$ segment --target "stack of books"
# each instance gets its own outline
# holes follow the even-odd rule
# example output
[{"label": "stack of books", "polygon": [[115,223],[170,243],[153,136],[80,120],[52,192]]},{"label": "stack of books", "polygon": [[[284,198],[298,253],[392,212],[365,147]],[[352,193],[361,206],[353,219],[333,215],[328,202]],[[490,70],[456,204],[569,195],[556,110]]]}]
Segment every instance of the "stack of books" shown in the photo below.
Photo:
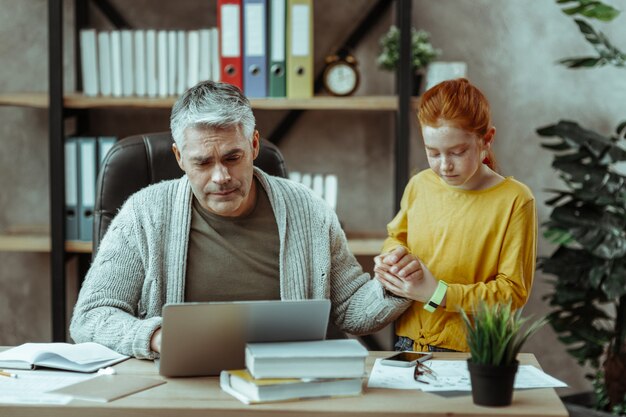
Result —
[{"label": "stack of books", "polygon": [[270,343],[247,343],[245,359],[246,369],[221,371],[220,384],[223,390],[246,404],[331,396],[344,396],[359,395],[362,391],[362,379],[365,374],[365,362],[368,352],[358,341],[349,339],[319,341]]}]

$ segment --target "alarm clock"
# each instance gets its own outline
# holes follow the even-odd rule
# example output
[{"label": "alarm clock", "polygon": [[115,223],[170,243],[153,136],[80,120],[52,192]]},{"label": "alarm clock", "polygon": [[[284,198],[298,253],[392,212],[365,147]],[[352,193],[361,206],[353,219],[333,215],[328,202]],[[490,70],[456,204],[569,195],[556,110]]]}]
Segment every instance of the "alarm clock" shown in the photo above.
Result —
[{"label": "alarm clock", "polygon": [[326,58],[326,67],[323,74],[323,82],[325,90],[332,95],[337,96],[348,96],[354,93],[359,86],[360,78],[357,60],[350,54],[343,56],[335,55],[331,55]]}]

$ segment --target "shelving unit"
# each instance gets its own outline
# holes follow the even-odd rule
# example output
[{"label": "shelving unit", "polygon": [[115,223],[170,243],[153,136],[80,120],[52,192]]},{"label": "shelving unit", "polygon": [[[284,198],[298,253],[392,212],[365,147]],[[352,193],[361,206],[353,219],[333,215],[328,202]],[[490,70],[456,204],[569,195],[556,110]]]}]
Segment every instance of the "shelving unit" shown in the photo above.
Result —
[{"label": "shelving unit", "polygon": [[[250,99],[251,104],[254,109],[263,110],[351,110],[374,111],[397,111],[399,107],[397,96],[367,96],[345,97],[318,96],[308,99],[290,99],[282,98]],[[63,108],[68,109],[95,109],[116,108],[171,109],[176,99],[175,97],[161,98],[127,97],[91,97],[78,93],[65,94],[63,98]],[[49,109],[49,95],[44,93],[12,93],[10,94],[0,94],[0,105]],[[415,106],[417,99],[413,98],[411,105]]]},{"label": "shelving unit", "polygon": [[[14,235],[0,235],[0,251],[11,252],[39,252],[46,253],[51,252],[52,247],[50,236],[43,235],[18,234]],[[384,238],[363,238],[361,239],[348,239],[348,245],[353,254],[357,256],[372,256],[376,255],[382,246]],[[65,253],[91,254],[93,247],[92,242],[76,241],[65,241]]]},{"label": "shelving unit", "polygon": [[[121,108],[136,109],[170,109],[176,98],[114,98],[88,97],[78,93],[64,93],[63,76],[63,0],[48,0],[49,62],[49,93],[20,93],[0,94],[0,105],[46,109],[49,117],[50,199],[51,212],[49,229],[45,232],[0,232],[0,251],[49,252],[51,265],[52,339],[57,342],[66,340],[66,288],[65,265],[69,254],[89,254],[92,250],[92,243],[65,241],[64,208],[65,192],[64,169],[64,120],[69,114],[91,109]],[[399,208],[400,199],[409,177],[409,160],[410,108],[415,105],[415,99],[411,99],[410,40],[411,0],[395,0],[396,10],[396,24],[400,29],[400,63],[396,78],[397,95],[387,96],[363,96],[342,98],[321,96],[308,99],[251,99],[252,107],[259,110],[323,110],[388,111],[396,114],[394,152],[394,185],[395,209]],[[382,245],[383,238],[379,236],[356,236],[349,239],[349,248],[357,255],[375,255]],[[76,21],[86,14],[87,2],[75,0]],[[119,26],[124,22],[122,17],[114,13],[114,22]],[[359,36],[355,35],[346,42],[352,43]],[[78,72],[76,78],[81,79]]]}]

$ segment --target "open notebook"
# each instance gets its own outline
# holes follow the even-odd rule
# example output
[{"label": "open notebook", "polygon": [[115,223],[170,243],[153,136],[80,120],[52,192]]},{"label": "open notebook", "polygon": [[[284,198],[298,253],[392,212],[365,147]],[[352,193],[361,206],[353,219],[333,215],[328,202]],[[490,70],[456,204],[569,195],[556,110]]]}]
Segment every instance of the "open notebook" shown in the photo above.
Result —
[{"label": "open notebook", "polygon": [[79,344],[57,343],[26,343],[0,353],[0,368],[19,369],[32,369],[36,367],[42,367],[81,372],[94,372],[101,368],[115,364],[129,358],[99,344],[89,342]]}]

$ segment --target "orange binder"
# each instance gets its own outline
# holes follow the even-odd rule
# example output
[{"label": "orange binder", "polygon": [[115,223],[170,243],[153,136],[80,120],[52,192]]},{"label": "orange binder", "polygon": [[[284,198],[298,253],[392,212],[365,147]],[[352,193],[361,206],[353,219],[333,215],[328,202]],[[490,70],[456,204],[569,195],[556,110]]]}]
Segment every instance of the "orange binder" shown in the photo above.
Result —
[{"label": "orange binder", "polygon": [[242,63],[242,0],[217,0],[217,7],[218,23],[220,39],[220,51],[221,81],[227,82],[232,84],[243,90]]}]

